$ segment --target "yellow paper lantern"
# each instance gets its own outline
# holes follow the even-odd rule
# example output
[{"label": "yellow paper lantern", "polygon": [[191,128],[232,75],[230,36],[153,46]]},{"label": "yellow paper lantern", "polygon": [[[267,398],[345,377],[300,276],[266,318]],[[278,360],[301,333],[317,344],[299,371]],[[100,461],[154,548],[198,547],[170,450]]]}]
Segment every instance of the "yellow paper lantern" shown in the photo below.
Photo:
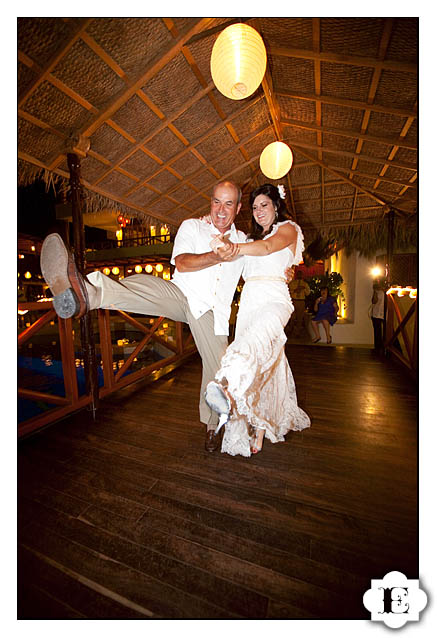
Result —
[{"label": "yellow paper lantern", "polygon": [[157,272],[159,272],[159,273],[163,271],[163,265],[160,263],[158,263],[155,267]]},{"label": "yellow paper lantern", "polygon": [[118,267],[117,268],[116,266],[112,268],[112,272],[114,275],[118,275],[120,271]]},{"label": "yellow paper lantern", "polygon": [[30,279],[32,275],[31,274],[28,270],[24,275],[24,276],[26,279]]},{"label": "yellow paper lantern", "polygon": [[260,156],[260,167],[263,174],[270,179],[279,179],[286,175],[290,171],[293,161],[293,155],[291,150],[284,142],[273,142],[265,147]]},{"label": "yellow paper lantern", "polygon": [[136,267],[135,265],[135,271],[138,275],[139,274],[142,272],[142,267],[141,265],[137,265]]},{"label": "yellow paper lantern", "polygon": [[148,264],[147,264],[145,268],[145,270],[147,273],[151,273],[153,270],[153,269],[152,265]]},{"label": "yellow paper lantern", "polygon": [[238,23],[229,26],[220,33],[213,47],[210,63],[212,78],[216,87],[222,94],[231,99],[238,100],[244,99],[254,93],[262,81],[266,70],[267,59],[266,50],[262,38],[256,30],[246,24]]},{"label": "yellow paper lantern", "polygon": [[110,273],[110,269],[107,267],[106,266],[103,270],[103,272],[105,275],[109,275]]}]

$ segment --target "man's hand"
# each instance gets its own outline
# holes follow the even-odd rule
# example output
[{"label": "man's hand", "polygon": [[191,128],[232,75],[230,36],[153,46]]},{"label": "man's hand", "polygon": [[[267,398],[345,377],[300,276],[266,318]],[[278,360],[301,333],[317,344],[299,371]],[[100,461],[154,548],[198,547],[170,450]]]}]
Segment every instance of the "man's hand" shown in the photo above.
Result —
[{"label": "man's hand", "polygon": [[210,244],[213,251],[220,259],[220,261],[232,261],[237,257],[239,253],[239,249],[238,245],[231,242],[226,235],[222,234],[216,236]]},{"label": "man's hand", "polygon": [[221,246],[218,246],[217,251],[218,256],[220,257],[222,261],[232,261],[239,256],[239,249],[238,245],[231,242],[226,238],[222,238],[222,242]]}]

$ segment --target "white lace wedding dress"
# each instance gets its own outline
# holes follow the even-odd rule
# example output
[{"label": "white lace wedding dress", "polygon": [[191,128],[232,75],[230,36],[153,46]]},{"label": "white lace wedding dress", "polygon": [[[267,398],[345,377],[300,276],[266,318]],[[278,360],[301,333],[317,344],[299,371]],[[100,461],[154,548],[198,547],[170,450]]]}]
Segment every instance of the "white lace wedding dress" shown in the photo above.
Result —
[{"label": "white lace wedding dress", "polygon": [[291,430],[302,430],[310,426],[310,420],[307,414],[298,407],[294,379],[284,351],[286,340],[284,329],[293,311],[293,307],[284,274],[286,267],[300,263],[304,246],[301,229],[291,221],[275,223],[272,232],[263,239],[274,235],[282,224],[291,223],[299,231],[295,255],[288,247],[272,254],[260,257],[245,256],[243,275],[245,282],[241,296],[237,319],[235,340],[229,345],[221,362],[221,367],[216,376],[216,381],[226,386],[228,393],[233,397],[234,408],[225,428],[221,451],[233,455],[250,456],[250,425],[266,429],[265,437],[273,443],[284,440],[285,434]]}]

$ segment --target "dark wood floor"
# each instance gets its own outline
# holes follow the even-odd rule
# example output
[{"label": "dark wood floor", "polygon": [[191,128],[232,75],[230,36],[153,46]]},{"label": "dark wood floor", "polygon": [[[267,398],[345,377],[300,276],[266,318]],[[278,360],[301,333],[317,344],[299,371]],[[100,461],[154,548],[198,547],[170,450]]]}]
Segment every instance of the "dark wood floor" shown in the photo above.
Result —
[{"label": "dark wood floor", "polygon": [[290,433],[285,443],[273,445],[266,441],[262,454],[248,459],[203,451],[204,431],[197,419],[197,394],[200,381],[200,364],[197,355],[169,376],[149,386],[126,389],[102,402],[96,421],[83,411],[18,444],[19,528],[19,619],[92,619],[167,618],[216,619],[369,618],[361,600],[372,578],[380,578],[395,569],[417,579],[417,437],[416,390],[411,380],[393,362],[376,358],[369,349],[291,345],[286,348],[296,381],[299,402],[312,418],[312,427],[301,433]]}]

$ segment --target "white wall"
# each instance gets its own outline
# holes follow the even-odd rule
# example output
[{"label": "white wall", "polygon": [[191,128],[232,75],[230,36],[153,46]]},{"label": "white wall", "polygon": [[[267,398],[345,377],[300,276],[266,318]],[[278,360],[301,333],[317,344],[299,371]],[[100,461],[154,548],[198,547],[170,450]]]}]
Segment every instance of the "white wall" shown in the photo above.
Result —
[{"label": "white wall", "polygon": [[[373,330],[372,323],[369,317],[369,310],[373,288],[373,279],[370,272],[375,263],[375,258],[369,260],[361,256],[356,252],[347,258],[345,251],[341,251],[327,261],[327,266],[330,271],[340,272],[344,281],[342,288],[345,295],[346,306],[345,311],[345,320],[338,320],[331,329],[333,344],[350,344],[373,345]],[[323,328],[320,333],[323,335]]]}]

